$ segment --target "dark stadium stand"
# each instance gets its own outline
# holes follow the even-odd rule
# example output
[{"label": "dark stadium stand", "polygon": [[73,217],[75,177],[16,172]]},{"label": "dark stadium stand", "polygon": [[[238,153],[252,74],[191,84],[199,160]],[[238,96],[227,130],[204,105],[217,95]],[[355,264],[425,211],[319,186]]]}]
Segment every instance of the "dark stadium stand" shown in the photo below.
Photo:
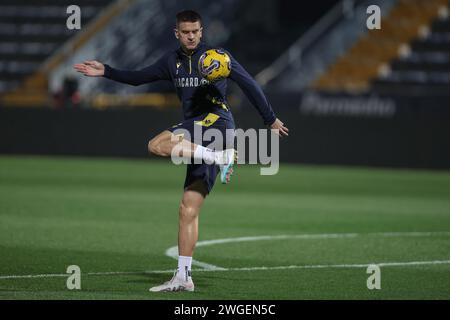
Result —
[{"label": "dark stadium stand", "polygon": [[[65,28],[67,17],[66,8],[75,2],[68,0],[1,0],[0,5],[0,94],[13,89],[27,76],[36,71],[38,67],[70,38],[76,31]],[[82,7],[82,25],[89,23],[103,8],[113,1],[111,0],[77,0],[76,4]]]},{"label": "dark stadium stand", "polygon": [[[383,17],[381,30],[370,30],[363,36],[344,54],[337,59],[311,86],[315,89],[329,91],[339,91],[358,92],[370,90],[371,81],[379,77],[379,75],[389,76],[389,64],[401,55],[408,56],[408,44],[413,42],[439,15],[449,4],[449,0],[398,0],[389,13]],[[392,75],[394,82],[410,81],[417,75],[405,73],[400,77],[395,72]],[[439,74],[432,73],[418,74],[417,81],[425,77],[425,81],[431,80],[436,83]]]},{"label": "dark stadium stand", "polygon": [[[74,2],[69,0],[1,0],[0,5],[0,95],[3,95],[0,104],[11,104],[28,105],[45,104],[47,98],[45,77],[37,72],[49,58],[61,49],[68,40],[76,34],[77,30],[70,30],[66,27],[66,21],[69,16],[66,10]],[[81,7],[82,27],[87,25],[91,21],[113,0],[80,0],[75,3]]]},{"label": "dark stadium stand", "polygon": [[239,60],[251,74],[256,74],[271,63],[314,23],[318,20],[334,5],[340,0],[321,0],[320,3],[309,3],[306,11],[303,2],[295,2],[287,0],[266,1],[252,0],[240,1],[236,11],[243,15],[241,19],[237,19],[232,22],[231,27],[233,31],[228,42],[226,44],[227,48],[233,51]]},{"label": "dark stadium stand", "polygon": [[447,10],[441,10],[440,16],[434,20],[429,28],[424,28],[422,32],[422,36],[412,41],[410,45],[405,48],[404,54],[392,61],[386,74],[373,81],[372,86],[376,92],[385,94],[392,93],[422,94],[437,95],[444,94],[448,95],[450,82],[450,18]]}]

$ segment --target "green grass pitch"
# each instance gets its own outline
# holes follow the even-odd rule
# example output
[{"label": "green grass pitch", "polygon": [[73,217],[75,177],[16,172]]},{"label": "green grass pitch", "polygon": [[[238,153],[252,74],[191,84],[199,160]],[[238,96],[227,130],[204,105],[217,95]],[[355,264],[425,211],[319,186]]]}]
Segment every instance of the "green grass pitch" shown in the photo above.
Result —
[{"label": "green grass pitch", "polygon": [[[165,255],[167,249],[177,244],[178,208],[184,179],[185,167],[172,165],[170,161],[56,157],[24,157],[2,156],[0,160],[0,299],[368,299],[450,299],[450,172],[443,172],[295,165],[282,165],[276,176],[260,176],[258,166],[238,166],[231,185],[221,185],[219,180],[206,201],[200,216],[200,241],[233,238],[231,242],[198,246],[194,259],[227,269],[220,271],[203,270],[199,265],[193,267],[193,277],[196,287],[195,293],[172,293],[156,294],[148,292],[149,287],[169,279],[177,261]],[[367,264],[381,264],[381,290],[371,290],[367,288]],[[78,265],[81,269],[81,290],[67,290],[66,285],[68,265]],[[234,238],[268,236],[239,242]]]}]

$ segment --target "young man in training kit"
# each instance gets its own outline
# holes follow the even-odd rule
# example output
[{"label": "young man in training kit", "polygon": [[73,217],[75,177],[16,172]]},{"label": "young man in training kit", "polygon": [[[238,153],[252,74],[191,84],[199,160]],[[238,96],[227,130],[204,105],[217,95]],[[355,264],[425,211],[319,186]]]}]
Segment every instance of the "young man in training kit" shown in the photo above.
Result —
[{"label": "young man in training kit", "polygon": [[[198,237],[198,217],[202,204],[212,188],[219,173],[222,183],[228,183],[231,175],[236,157],[233,147],[234,143],[234,135],[230,135],[230,130],[235,128],[233,117],[226,99],[227,80],[223,79],[210,84],[202,78],[197,69],[199,57],[206,51],[211,48],[201,42],[202,34],[202,21],[199,14],[189,9],[176,14],[175,37],[179,40],[180,48],[166,54],[154,64],[138,71],[128,71],[118,70],[97,61],[87,61],[73,66],[77,71],[87,76],[102,76],[115,81],[133,85],[139,85],[159,80],[167,80],[172,82],[182,103],[184,121],[162,132],[150,140],[148,144],[149,152],[164,157],[169,157],[177,146],[176,155],[196,162],[187,165],[187,172],[179,212],[178,248],[179,252],[178,268],[171,280],[161,285],[149,289],[153,292],[170,291],[194,291],[194,284],[191,277],[191,266],[193,253]],[[265,124],[281,136],[288,136],[288,130],[276,116],[258,84],[231,55],[231,71],[229,78],[237,83],[258,111]],[[220,131],[224,138],[223,149],[218,151],[204,147],[202,141],[187,140],[177,134],[175,138],[173,132],[178,129],[187,130],[193,138],[194,131],[199,129],[203,131],[212,128]]]}]

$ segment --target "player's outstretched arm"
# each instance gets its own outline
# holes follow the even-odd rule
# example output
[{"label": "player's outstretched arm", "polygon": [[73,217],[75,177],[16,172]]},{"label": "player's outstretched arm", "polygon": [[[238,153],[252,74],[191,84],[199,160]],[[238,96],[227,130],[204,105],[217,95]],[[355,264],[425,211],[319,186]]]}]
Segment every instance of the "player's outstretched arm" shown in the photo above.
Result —
[{"label": "player's outstretched arm", "polygon": [[122,70],[116,69],[106,64],[101,63],[97,61],[86,61],[82,63],[74,65],[74,69],[86,76],[97,77],[104,77],[114,81],[136,86],[159,80],[170,80],[170,72],[167,61],[169,54],[166,54],[155,63],[143,69],[137,70]]},{"label": "player's outstretched arm", "polygon": [[104,64],[94,60],[95,61],[85,61],[82,63],[76,64],[73,66],[76,71],[86,75],[84,76],[97,77],[103,76],[105,72],[105,68]]}]

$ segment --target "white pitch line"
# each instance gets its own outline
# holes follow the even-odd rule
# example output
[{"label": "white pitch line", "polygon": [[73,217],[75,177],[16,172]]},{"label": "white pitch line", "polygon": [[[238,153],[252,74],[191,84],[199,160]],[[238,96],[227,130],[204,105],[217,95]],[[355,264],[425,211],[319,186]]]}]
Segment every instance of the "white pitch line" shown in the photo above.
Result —
[{"label": "white pitch line", "polygon": [[[370,233],[341,233],[319,234],[283,235],[274,235],[229,238],[210,240],[198,241],[196,247],[208,246],[212,245],[237,242],[259,241],[266,240],[301,239],[322,239],[345,238],[353,238],[363,236],[390,237],[399,237],[444,236],[450,235],[450,231],[444,231],[440,232],[392,232]],[[330,268],[341,268],[366,267],[370,264],[352,264],[330,265],[300,265],[296,266],[260,267],[225,268],[195,260],[191,263],[204,269],[195,269],[196,272],[217,271],[273,270],[278,269],[307,269]],[[94,276],[111,275],[128,275],[164,273],[173,273],[175,270],[152,270],[154,271],[130,272],[108,272],[86,273],[82,275]],[[435,261],[396,262],[380,263],[376,265],[383,266],[398,266],[421,265],[444,264],[449,264],[450,260]],[[0,279],[14,279],[35,278],[58,277],[67,277],[69,274],[38,274],[36,275],[10,275],[0,276]],[[174,246],[166,250],[165,254],[171,258],[178,259],[178,247]]]},{"label": "white pitch line", "polygon": [[[450,260],[435,260],[431,261],[420,261],[398,262],[365,263],[353,264],[334,264],[312,265],[300,265],[278,266],[265,267],[267,266],[253,267],[227,268],[217,269],[194,269],[193,272],[215,272],[238,271],[256,271],[277,270],[300,269],[314,269],[337,268],[365,268],[371,265],[376,265],[380,267],[402,267],[428,265],[437,265],[450,264]],[[95,276],[128,275],[136,275],[169,273],[170,274],[174,272],[172,268],[171,270],[153,270],[137,272],[106,272],[86,273],[82,273],[82,276]],[[68,274],[39,274],[37,275],[20,275],[0,276],[0,279],[15,279],[38,278],[67,277],[70,275]]]},{"label": "white pitch line", "polygon": [[14,275],[0,276],[0,279],[17,279],[36,278],[43,278],[58,277],[69,276],[69,274],[37,274],[33,275]]},{"label": "white pitch line", "polygon": [[[208,246],[212,245],[228,243],[239,242],[259,241],[266,240],[272,240],[295,239],[318,239],[341,238],[351,238],[359,235],[355,233],[348,233],[346,234],[312,234],[292,235],[260,236],[244,237],[228,238],[211,240],[197,241],[196,247]],[[210,270],[225,270],[226,268],[203,262],[193,259],[191,264],[199,267]],[[165,255],[172,258],[178,260],[178,246],[173,246],[166,250]]]},{"label": "white pitch line", "polygon": [[[196,247],[208,246],[227,243],[244,242],[270,240],[301,239],[332,239],[353,238],[363,236],[388,237],[400,237],[404,236],[409,237],[435,236],[450,235],[450,231],[445,231],[441,232],[390,232],[368,233],[341,233],[319,234],[280,235],[275,235],[255,236],[245,237],[227,238],[210,240],[198,241]],[[192,265],[194,265],[209,270],[226,270],[226,268],[192,259]],[[174,259],[178,260],[178,246],[173,246],[166,250],[165,255]]]}]

